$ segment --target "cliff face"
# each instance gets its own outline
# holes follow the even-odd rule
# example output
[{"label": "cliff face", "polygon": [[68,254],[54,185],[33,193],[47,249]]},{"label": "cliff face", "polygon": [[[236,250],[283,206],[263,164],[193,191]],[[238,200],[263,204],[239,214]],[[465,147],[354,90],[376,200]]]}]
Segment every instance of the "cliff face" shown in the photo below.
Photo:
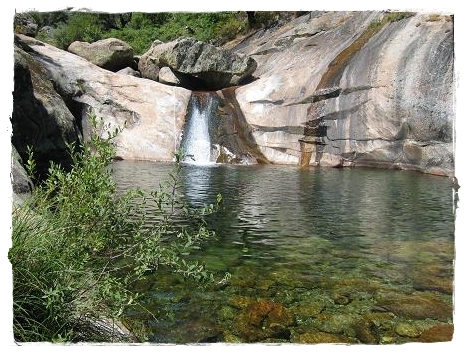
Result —
[{"label": "cliff face", "polygon": [[409,169],[450,176],[454,171],[453,148],[454,90],[453,62],[454,58],[453,25],[451,16],[418,15],[400,19],[392,14],[372,12],[339,12],[317,13],[311,12],[278,29],[259,32],[238,45],[237,50],[252,56],[259,63],[255,74],[259,79],[236,90],[236,98],[247,122],[251,125],[253,137],[266,158],[275,163],[332,166],[370,166]]},{"label": "cliff face", "polygon": [[[12,142],[24,160],[26,145],[30,145],[36,151],[42,151],[45,156],[55,153],[67,154],[65,143],[87,137],[89,133],[88,114],[94,114],[102,123],[101,132],[103,136],[118,127],[124,128],[115,140],[117,147],[117,156],[125,159],[171,161],[179,145],[186,112],[191,92],[183,88],[173,87],[127,75],[114,73],[103,69],[75,55],[25,36],[17,35],[16,40],[15,57],[17,64],[15,68],[15,87],[12,122],[13,128]],[[25,81],[21,69],[28,74],[29,79]],[[46,169],[49,160],[41,160]],[[71,137],[69,130],[76,133]]]},{"label": "cliff face", "polygon": [[[241,160],[310,166],[366,166],[408,169],[443,175],[453,175],[454,61],[453,24],[451,16],[398,14],[377,12],[312,12],[297,18],[282,26],[260,30],[233,47],[234,51],[252,56],[257,63],[253,82],[243,86],[216,91],[220,104],[217,140],[211,141],[231,150]],[[46,155],[65,154],[65,141],[77,140],[86,135],[86,113],[90,111],[112,128],[126,126],[117,139],[118,156],[127,159],[152,160],[172,160],[175,151],[180,145],[191,94],[189,90],[104,70],[77,56],[24,36],[17,36],[12,142],[24,160],[26,144],[31,143]],[[230,160],[219,155],[218,161]]]}]

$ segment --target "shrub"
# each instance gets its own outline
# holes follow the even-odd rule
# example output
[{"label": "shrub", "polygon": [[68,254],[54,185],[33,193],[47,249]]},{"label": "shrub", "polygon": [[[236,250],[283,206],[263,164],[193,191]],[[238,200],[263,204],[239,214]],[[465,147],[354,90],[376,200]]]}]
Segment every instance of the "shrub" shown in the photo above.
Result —
[{"label": "shrub", "polygon": [[71,43],[75,41],[80,41],[93,42],[102,39],[102,27],[100,23],[98,14],[85,12],[74,12],[69,15],[69,20],[65,23],[59,23],[53,34],[53,41],[56,46],[62,49],[66,50]]},{"label": "shrub", "polygon": [[[138,189],[119,195],[111,173],[111,165],[115,150],[111,142],[117,131],[107,139],[102,139],[95,132],[88,142],[79,147],[70,146],[70,152],[74,163],[71,172],[66,172],[56,164],[51,164],[47,180],[35,188],[30,199],[14,210],[12,216],[12,247],[9,252],[13,273],[14,337],[18,341],[107,341],[113,338],[107,334],[102,336],[97,323],[103,318],[118,320],[126,309],[137,304],[140,295],[131,291],[132,285],[160,266],[170,267],[173,271],[196,280],[210,282],[214,276],[206,271],[203,264],[188,260],[191,251],[199,248],[200,243],[214,234],[206,228],[204,217],[215,211],[218,205],[211,205],[198,209],[193,209],[186,204],[179,193],[177,171],[172,175],[170,182],[149,193],[145,193]],[[150,226],[146,220],[146,210],[150,202],[151,215],[156,213],[158,221]],[[32,153],[26,166],[31,173],[35,166]],[[99,127],[96,118],[90,118],[95,129]]]}]

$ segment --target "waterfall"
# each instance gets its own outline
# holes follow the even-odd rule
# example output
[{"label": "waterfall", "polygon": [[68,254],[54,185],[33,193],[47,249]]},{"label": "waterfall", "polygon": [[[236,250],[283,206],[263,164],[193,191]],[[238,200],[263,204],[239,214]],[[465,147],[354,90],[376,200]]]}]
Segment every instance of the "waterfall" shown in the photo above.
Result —
[{"label": "waterfall", "polygon": [[190,111],[188,116],[187,123],[183,137],[182,147],[185,155],[183,162],[199,164],[207,164],[211,163],[211,148],[212,150],[209,126],[209,122],[211,118],[215,114],[216,104],[210,93],[193,93],[191,97],[190,106]]}]

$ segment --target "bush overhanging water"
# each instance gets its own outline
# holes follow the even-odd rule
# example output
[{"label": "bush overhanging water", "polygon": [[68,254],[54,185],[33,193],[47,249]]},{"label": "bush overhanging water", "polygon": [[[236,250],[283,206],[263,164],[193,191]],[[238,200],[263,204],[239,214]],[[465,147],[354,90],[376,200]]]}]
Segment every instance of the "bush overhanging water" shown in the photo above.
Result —
[{"label": "bush overhanging water", "polygon": [[[112,141],[119,131],[114,131],[105,140],[94,132],[89,141],[78,147],[74,145],[69,146],[74,166],[68,173],[58,165],[51,164],[47,180],[37,186],[28,200],[12,211],[12,248],[8,251],[13,271],[14,336],[17,341],[107,341],[117,336],[99,327],[103,320],[117,321],[127,308],[138,304],[139,295],[131,290],[132,285],[163,264],[176,272],[199,281],[213,282],[213,274],[206,270],[203,263],[189,260],[190,251],[199,248],[200,243],[215,234],[206,227],[204,217],[216,211],[221,201],[221,196],[217,197],[218,202],[199,209],[193,209],[180,197],[178,178],[179,167],[171,176],[171,181],[148,193],[135,189],[120,195],[112,178],[111,164],[116,151]],[[158,222],[149,226],[146,221],[147,208],[157,212]],[[32,151],[26,167],[32,176],[35,165]],[[96,118],[90,118],[94,129],[101,128]]]}]

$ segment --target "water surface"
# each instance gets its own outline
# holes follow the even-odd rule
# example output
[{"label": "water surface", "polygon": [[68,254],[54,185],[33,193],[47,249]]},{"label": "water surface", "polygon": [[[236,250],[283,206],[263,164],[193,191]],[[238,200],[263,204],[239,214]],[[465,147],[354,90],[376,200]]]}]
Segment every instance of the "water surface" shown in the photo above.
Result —
[{"label": "water surface", "polygon": [[[140,290],[148,293],[146,303],[157,320],[142,312],[131,312],[130,320],[144,326],[151,341],[173,343],[204,342],[281,342],[310,343],[329,342],[382,344],[444,339],[452,330],[452,294],[454,247],[454,204],[451,181],[447,178],[404,171],[361,169],[308,169],[286,166],[183,165],[181,173],[181,182],[186,197],[193,206],[214,202],[218,192],[223,195],[225,208],[209,220],[209,226],[217,231],[217,236],[205,244],[198,257],[221,276],[227,271],[233,276],[227,285],[200,287],[163,271],[158,271]],[[120,188],[127,189],[137,186],[148,190],[156,188],[175,167],[171,164],[122,161],[114,164],[115,177]]]}]

